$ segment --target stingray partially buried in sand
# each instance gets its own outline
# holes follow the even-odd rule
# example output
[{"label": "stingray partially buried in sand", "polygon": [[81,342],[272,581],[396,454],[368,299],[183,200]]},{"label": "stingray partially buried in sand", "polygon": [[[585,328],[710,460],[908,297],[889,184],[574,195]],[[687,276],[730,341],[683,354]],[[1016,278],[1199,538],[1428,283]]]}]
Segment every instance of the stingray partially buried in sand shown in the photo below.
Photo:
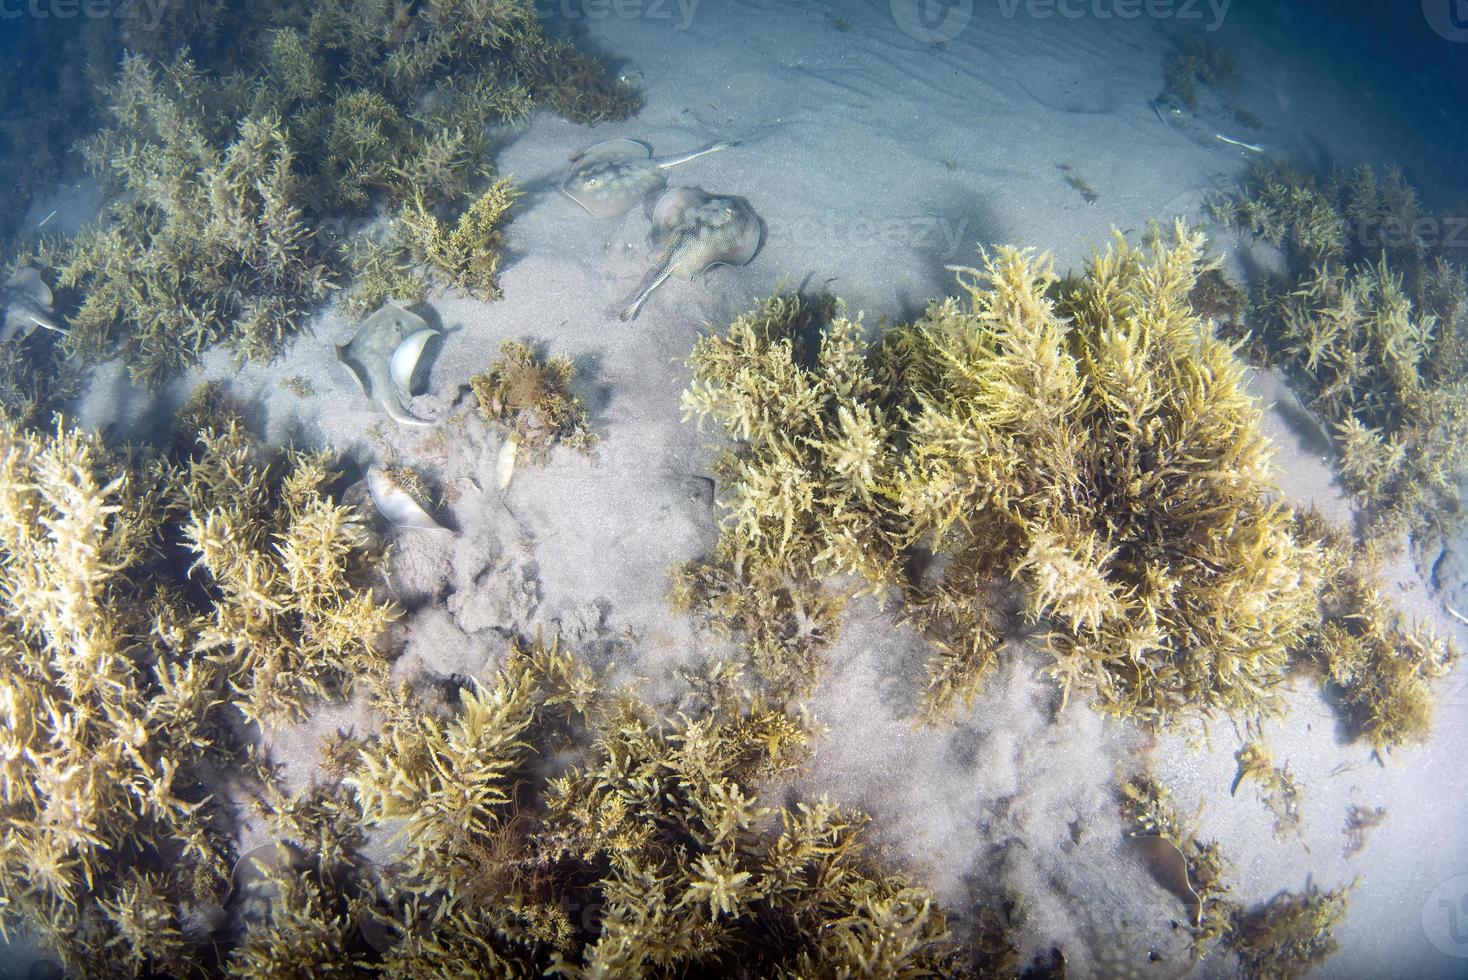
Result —
[{"label": "stingray partially buried in sand", "polygon": [[53,317],[53,294],[35,268],[26,267],[18,270],[0,287],[0,343],[27,337],[38,327],[64,334],[65,330]]},{"label": "stingray partially buried in sand", "polygon": [[628,139],[615,139],[593,145],[569,158],[567,173],[561,184],[561,191],[594,216],[605,219],[614,218],[626,213],[666,187],[668,168],[738,145],[731,142],[721,142],[681,155],[655,159],[647,145]]},{"label": "stingray partially buried in sand", "polygon": [[404,425],[427,426],[434,424],[411,415],[406,405],[412,378],[425,344],[440,332],[429,327],[422,318],[389,302],[364,321],[353,340],[336,348],[337,357],[348,367],[364,393],[374,404],[396,421]]},{"label": "stingray partially buried in sand", "polygon": [[713,195],[697,187],[679,187],[668,190],[660,197],[653,211],[653,243],[659,250],[652,267],[619,315],[624,322],[635,318],[650,294],[671,276],[690,279],[718,265],[741,266],[750,262],[759,250],[763,236],[763,223],[745,198],[731,195]]}]

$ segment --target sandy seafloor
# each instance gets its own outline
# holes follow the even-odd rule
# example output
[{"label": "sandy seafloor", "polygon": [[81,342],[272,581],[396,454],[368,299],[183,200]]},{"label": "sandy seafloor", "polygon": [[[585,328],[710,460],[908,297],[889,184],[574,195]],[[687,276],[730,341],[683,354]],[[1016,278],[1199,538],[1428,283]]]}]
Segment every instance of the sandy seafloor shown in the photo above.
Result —
[{"label": "sandy seafloor", "polygon": [[[954,287],[944,264],[975,262],[977,244],[1009,243],[1051,249],[1064,271],[1118,227],[1134,239],[1150,218],[1202,217],[1206,196],[1237,184],[1252,154],[1212,138],[1217,131],[1317,167],[1396,161],[1437,206],[1463,199],[1444,143],[1449,120],[1411,92],[1412,80],[1353,66],[1309,24],[1232,13],[1215,34],[1245,68],[1229,99],[1264,122],[1262,132],[1244,132],[1209,94],[1201,115],[1163,123],[1150,106],[1173,46],[1213,21],[1101,17],[1047,18],[979,2],[966,29],[939,46],[918,42],[896,26],[908,0],[829,4],[703,0],[687,19],[675,3],[636,18],[573,3],[552,24],[641,81],[647,106],[632,121],[586,128],[543,114],[502,136],[496,163],[527,186],[509,233],[502,301],[486,304],[438,291],[425,315],[446,332],[413,410],[443,423],[433,430],[403,428],[373,413],[332,351],[356,326],[328,308],[278,361],[235,371],[221,352],[154,400],[104,365],[76,412],[83,425],[117,424],[113,438],[149,438],[199,379],[223,378],[270,440],[335,449],[350,469],[387,459],[412,466],[455,499],[443,512],[455,535],[396,534],[389,587],[404,607],[398,672],[484,675],[496,666],[507,632],[559,626],[577,650],[659,701],[678,698],[676,671],[728,650],[666,607],[667,568],[708,552],[717,534],[705,476],[717,445],[679,417],[687,356],[699,332],[720,328],[782,282],[829,288],[869,321],[908,318]],[[1468,701],[1461,673],[1444,682],[1435,738],[1378,763],[1365,746],[1344,743],[1337,715],[1307,680],[1298,682],[1289,716],[1266,725],[1265,739],[1302,788],[1302,834],[1277,841],[1271,815],[1250,785],[1229,796],[1242,735],[1231,722],[1153,740],[1074,701],[1060,714],[1039,653],[1016,648],[978,702],[947,727],[915,728],[911,711],[922,681],[923,643],[870,600],[854,604],[809,709],[825,730],[809,770],[788,788],[868,810],[879,847],[960,913],[1017,890],[1029,910],[1017,933],[1025,959],[1062,946],[1071,976],[1182,974],[1180,907],[1123,848],[1113,775],[1149,752],[1159,776],[1231,860],[1235,897],[1253,904],[1284,890],[1359,882],[1325,975],[1447,977],[1468,971],[1468,943],[1453,944],[1445,905],[1468,896],[1468,827]],[[769,226],[765,247],[750,266],[664,286],[631,325],[614,314],[641,276],[647,218],[599,222],[557,192],[555,176],[571,152],[604,138],[641,138],[661,156],[732,138],[742,145],[677,168],[673,180],[746,196]],[[600,443],[594,460],[559,451],[544,469],[521,468],[502,499],[493,488],[499,435],[474,415],[466,381],[489,364],[502,338],[520,338],[573,357]],[[1272,377],[1256,377],[1286,496],[1348,521],[1351,511],[1332,475],[1330,447]],[[363,719],[350,707],[324,707],[306,729],[277,734],[274,749],[302,780],[310,771],[314,736]],[[1406,612],[1466,639],[1407,559],[1390,582]],[[1279,261],[1269,250],[1210,228],[1236,277]],[[1359,855],[1343,857],[1349,805],[1388,809]],[[1232,976],[1235,957],[1222,952],[1192,968],[1195,976]],[[1097,192],[1092,205],[1064,181],[1063,163]],[[304,378],[316,394],[301,398],[282,383]]]}]

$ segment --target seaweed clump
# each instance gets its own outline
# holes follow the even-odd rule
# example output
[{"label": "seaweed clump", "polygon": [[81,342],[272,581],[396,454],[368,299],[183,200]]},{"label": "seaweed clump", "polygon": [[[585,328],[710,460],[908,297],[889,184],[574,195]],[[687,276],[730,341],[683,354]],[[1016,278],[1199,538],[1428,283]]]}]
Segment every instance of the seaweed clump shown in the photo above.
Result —
[{"label": "seaweed clump", "polygon": [[1286,980],[1303,976],[1338,951],[1334,930],[1346,913],[1349,887],[1326,891],[1312,887],[1302,894],[1283,892],[1268,902],[1237,917],[1230,943],[1239,955],[1242,975],[1250,980]]},{"label": "seaweed clump", "polygon": [[[730,690],[695,715],[662,723],[632,694],[600,691],[599,680],[555,642],[514,643],[507,660],[491,679],[461,688],[454,706],[432,704],[404,689],[384,701],[387,718],[381,733],[356,743],[359,762],[348,769],[346,798],[318,791],[318,800],[292,804],[329,838],[347,844],[346,861],[333,878],[309,867],[302,881],[280,875],[266,886],[273,898],[235,956],[238,976],[262,977],[353,961],[398,978],[461,972],[501,976],[683,976],[689,974],[955,976],[963,963],[933,896],[861,856],[862,819],[825,801],[770,808],[756,801],[759,785],[800,763],[809,735],[797,719]],[[395,861],[372,868],[332,826],[342,812],[360,815],[366,826],[394,827],[400,846]],[[547,769],[546,746],[561,746],[562,762]]]},{"label": "seaweed clump", "polygon": [[884,552],[886,512],[880,494],[892,484],[893,438],[897,420],[878,367],[870,363],[860,323],[839,315],[831,298],[777,295],[734,321],[727,333],[700,338],[690,358],[694,381],[683,397],[685,418],[716,421],[735,441],[735,448],[722,454],[714,467],[723,491],[724,527],[713,555],[675,571],[672,597],[676,607],[700,611],[717,630],[742,632],[760,675],[782,697],[798,696],[815,684],[821,650],[836,638],[841,611],[852,589],[833,593],[821,579],[851,571],[878,585],[897,581],[896,551]]},{"label": "seaweed clump", "polygon": [[1367,165],[1324,182],[1279,163],[1257,168],[1240,194],[1214,203],[1215,218],[1246,230],[1285,250],[1290,265],[1286,276],[1259,289],[1254,308],[1262,320],[1254,353],[1290,373],[1308,404],[1337,435],[1343,481],[1364,507],[1370,536],[1395,537],[1405,532],[1420,542],[1458,526],[1463,518],[1461,487],[1468,470],[1468,292],[1462,268],[1450,261],[1446,249],[1456,226],[1452,220],[1427,214],[1398,170],[1379,175]]},{"label": "seaweed clump", "polygon": [[937,643],[924,710],[935,717],[972,696],[996,661],[1012,605],[1041,629],[1063,689],[1091,691],[1102,710],[1158,726],[1201,711],[1264,711],[1315,614],[1318,594],[1313,546],[1296,538],[1288,511],[1274,499],[1267,443],[1259,430],[1259,408],[1243,389],[1243,366],[1190,305],[1198,276],[1208,266],[1202,236],[1179,228],[1142,251],[1121,242],[1093,257],[1084,276],[1060,283],[1045,259],[1008,248],[986,258],[984,269],[959,271],[970,302],[938,301],[914,324],[886,330],[869,353],[850,321],[833,320],[806,361],[797,354],[798,303],[778,299],[695,349],[687,411],[718,420],[740,443],[718,466],[728,514],[713,563],[721,576],[686,578],[680,592],[737,621],[751,620],[731,583],[809,591],[821,576],[854,572],[868,589],[899,591],[909,619]]},{"label": "seaweed clump", "polygon": [[404,228],[402,235],[412,255],[446,276],[451,284],[486,301],[501,297],[498,276],[504,224],[517,193],[509,178],[501,178],[494,183],[463,212],[452,230],[446,229],[438,218],[430,212],[420,195],[415,195],[406,206],[400,219]]},{"label": "seaweed clump", "polygon": [[[68,971],[84,976],[197,975],[214,959],[210,943],[231,893],[231,831],[224,774],[242,768],[239,711],[264,720],[297,713],[305,698],[341,690],[355,674],[380,677],[386,670],[370,643],[390,615],[359,584],[368,556],[353,528],[351,512],[323,497],[325,467],[300,456],[271,463],[235,428],[206,432],[190,461],[119,458],[88,436],[62,428],[48,435],[27,433],[0,418],[0,753],[0,807],[7,827],[0,863],[0,922],[32,932]],[[190,554],[207,581],[186,572]]]},{"label": "seaweed clump", "polygon": [[277,459],[260,459],[260,450],[236,422],[223,428],[200,433],[200,450],[188,461],[184,481],[188,518],[182,534],[196,558],[195,573],[212,591],[212,613],[195,640],[195,652],[211,654],[230,666],[228,681],[237,708],[247,720],[269,727],[302,719],[309,704],[325,696],[347,696],[360,687],[372,688],[385,681],[387,665],[374,643],[396,616],[394,608],[375,599],[366,585],[376,558],[360,515],[354,509],[331,501],[325,493],[335,477],[324,454],[292,451]]},{"label": "seaweed clump", "polygon": [[1401,745],[1424,741],[1430,733],[1435,706],[1431,683],[1447,675],[1461,658],[1456,646],[1427,627],[1406,623],[1383,592],[1372,549],[1356,545],[1348,535],[1327,526],[1317,515],[1307,514],[1298,518],[1303,534],[1318,540],[1323,560],[1322,619],[1301,651],[1308,662],[1321,672],[1343,710],[1352,735],[1367,740],[1379,754]]},{"label": "seaweed clump", "polygon": [[1154,839],[1164,845],[1155,851],[1166,858],[1149,862],[1149,871],[1189,906],[1189,926],[1195,960],[1230,932],[1238,906],[1228,895],[1230,889],[1225,880],[1230,867],[1217,842],[1200,840],[1172,801],[1169,788],[1145,774],[1118,780],[1124,817],[1134,838]]},{"label": "seaweed clump", "polygon": [[[1286,507],[1274,500],[1269,448],[1259,429],[1260,409],[1244,389],[1242,364],[1191,307],[1190,296],[1206,261],[1202,236],[1177,227],[1170,243],[1157,239],[1146,253],[1119,242],[1091,260],[1083,277],[1057,284],[1047,266],[1022,253],[1003,249],[964,285],[972,300],[966,312],[949,299],[900,336],[916,352],[913,382],[921,408],[912,414],[899,500],[915,531],[955,557],[942,588],[972,595],[970,581],[1002,575],[1022,584],[1024,615],[1044,624],[1061,686],[1094,689],[1103,710],[1144,722],[1165,724],[1191,711],[1255,712],[1270,707],[1290,654],[1316,614],[1313,549],[1295,537]],[[977,659],[944,663],[931,692],[940,703],[968,690],[997,638],[950,614]]]},{"label": "seaweed clump", "polygon": [[505,426],[521,452],[534,462],[543,461],[554,446],[562,444],[579,452],[590,452],[597,438],[590,428],[586,408],[570,387],[575,368],[570,358],[563,356],[539,357],[529,345],[508,339],[501,342],[500,355],[485,372],[470,378],[470,386],[485,417]]},{"label": "seaweed clump", "polygon": [[115,350],[127,361],[134,379],[152,387],[214,343],[227,339],[239,360],[269,356],[296,332],[303,317],[329,293],[332,283],[327,260],[304,222],[292,147],[279,117],[268,112],[242,117],[236,132],[207,100],[211,88],[188,60],[175,61],[160,73],[139,56],[125,58],[110,110],[113,124],[95,135],[84,147],[89,166],[117,192],[108,207],[108,220],[78,237],[64,261],[59,284],[82,294],[79,308],[69,318],[68,346],[90,355]]},{"label": "seaweed clump", "polygon": [[1229,898],[1225,879],[1229,866],[1215,842],[1200,842],[1178,811],[1167,788],[1145,774],[1118,781],[1125,819],[1133,827],[1132,836],[1154,837],[1168,844],[1185,863],[1181,875],[1175,869],[1153,867],[1153,873],[1195,904],[1198,912],[1190,924],[1195,961],[1221,942],[1238,955],[1241,974],[1249,978],[1299,977],[1324,961],[1338,949],[1333,932],[1346,914],[1350,886],[1324,892],[1312,885],[1302,894],[1284,892],[1250,909]]},{"label": "seaweed clump", "polygon": [[[107,97],[107,125],[81,144],[88,164],[112,195],[104,221],[75,242],[62,262],[62,284],[76,293],[71,346],[87,354],[120,353],[136,379],[153,386],[215,342],[228,341],[239,358],[266,358],[278,351],[349,268],[363,265],[356,236],[335,242],[326,230],[379,208],[399,215],[400,232],[385,247],[394,263],[405,253],[438,269],[455,285],[486,299],[496,298],[501,231],[514,195],[508,179],[496,179],[489,164],[489,127],[522,119],[539,103],[582,122],[624,117],[637,107],[636,94],[608,77],[602,64],[545,32],[530,3],[517,0],[384,5],[366,0],[334,0],[303,10],[285,7],[221,13],[209,20],[211,30],[234,30],[246,42],[200,70],[180,45],[167,57],[129,52]],[[368,292],[416,290],[409,280],[380,262]]]},{"label": "seaweed clump", "polygon": [[1219,87],[1234,82],[1241,74],[1241,67],[1225,47],[1213,42],[1202,40],[1192,42],[1170,59],[1164,69],[1165,92],[1175,97],[1188,109],[1197,109],[1199,102],[1198,84],[1203,84],[1213,87]]}]

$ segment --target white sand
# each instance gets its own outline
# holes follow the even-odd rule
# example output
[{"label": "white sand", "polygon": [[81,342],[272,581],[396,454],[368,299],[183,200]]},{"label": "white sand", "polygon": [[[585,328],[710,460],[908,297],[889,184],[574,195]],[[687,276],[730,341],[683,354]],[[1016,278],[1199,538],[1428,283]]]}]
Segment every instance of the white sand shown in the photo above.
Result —
[{"label": "white sand", "polygon": [[[1205,198],[1238,182],[1253,154],[1211,138],[1215,131],[1317,163],[1399,160],[1431,194],[1450,163],[1417,137],[1411,113],[1384,95],[1363,101],[1361,81],[1289,52],[1311,34],[1309,25],[1247,24],[1235,14],[1217,35],[1245,66],[1235,103],[1265,122],[1264,132],[1246,132],[1208,96],[1202,117],[1163,123],[1151,107],[1173,38],[1199,32],[1205,22],[1004,16],[995,4],[979,4],[967,29],[937,48],[899,32],[886,1],[843,4],[704,1],[684,31],[676,4],[665,18],[579,17],[558,22],[593,50],[641,76],[648,105],[634,121],[585,129],[545,115],[506,137],[497,162],[530,188],[510,230],[503,300],[489,305],[447,294],[429,300],[447,333],[415,412],[446,422],[435,432],[402,428],[372,413],[331,351],[354,327],[329,311],[279,362],[234,373],[221,355],[165,393],[172,405],[202,376],[227,378],[270,438],[332,447],[360,465],[392,457],[459,495],[443,512],[458,533],[398,535],[390,582],[407,613],[400,671],[478,674],[494,667],[506,633],[558,622],[598,664],[614,661],[653,698],[676,693],[675,667],[699,663],[713,644],[666,608],[667,567],[707,552],[717,531],[700,484],[714,449],[679,414],[687,354],[698,331],[720,326],[783,281],[829,287],[869,320],[910,317],[952,285],[944,264],[974,262],[976,244],[1010,243],[1054,249],[1060,268],[1072,268],[1115,227],[1135,236],[1152,217],[1198,216]],[[1112,775],[1137,763],[1150,740],[1075,703],[1056,716],[1057,691],[1037,674],[1044,658],[1016,649],[981,700],[948,728],[914,729],[909,711],[922,677],[923,645],[872,604],[856,605],[811,707],[829,730],[801,787],[871,811],[877,840],[960,911],[1017,889],[1030,911],[1018,931],[1026,957],[1062,944],[1073,976],[1086,976],[1109,956],[1161,977],[1184,968],[1169,921],[1182,912],[1122,848]],[[1452,976],[1468,963],[1436,951],[1424,930],[1424,911],[1441,931],[1435,886],[1468,870],[1468,774],[1454,750],[1468,734],[1468,708],[1459,677],[1448,683],[1433,744],[1400,752],[1381,767],[1362,746],[1342,743],[1334,711],[1303,683],[1290,717],[1267,726],[1268,742],[1303,788],[1303,837],[1277,842],[1253,787],[1229,797],[1240,736],[1227,721],[1213,725],[1211,739],[1159,738],[1150,752],[1185,812],[1203,804],[1202,827],[1233,858],[1235,895],[1251,903],[1310,882],[1331,888],[1361,876],[1329,976]],[[732,138],[742,146],[680,166],[674,180],[746,196],[769,225],[767,245],[751,266],[664,286],[631,325],[613,315],[641,275],[647,219],[600,223],[555,191],[554,175],[574,150],[617,135],[643,139],[661,156]],[[561,451],[544,470],[521,469],[502,502],[492,488],[499,437],[476,417],[464,386],[512,336],[573,356],[601,443],[594,462]],[[1331,478],[1328,444],[1281,407],[1269,413],[1286,495],[1344,519],[1350,510]],[[82,410],[83,423],[119,422],[121,437],[156,431],[165,416],[106,370]],[[1351,802],[1390,810],[1361,855],[1344,860],[1342,827]],[[1456,631],[1427,587],[1405,569],[1399,596],[1415,613]],[[1270,260],[1228,234],[1218,239],[1237,275]],[[1093,206],[1065,182],[1064,163],[1100,195]],[[280,386],[293,375],[307,379],[318,394],[301,399]],[[1200,965],[1196,975],[1229,976],[1231,955]],[[1276,381],[1257,378],[1261,397],[1288,404]],[[322,733],[342,722],[337,710],[314,726]]]}]

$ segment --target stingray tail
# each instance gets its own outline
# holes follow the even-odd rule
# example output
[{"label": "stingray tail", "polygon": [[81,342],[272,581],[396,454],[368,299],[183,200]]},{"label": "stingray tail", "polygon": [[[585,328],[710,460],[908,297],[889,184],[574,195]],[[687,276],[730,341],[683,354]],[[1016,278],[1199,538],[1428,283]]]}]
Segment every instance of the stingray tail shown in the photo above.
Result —
[{"label": "stingray tail", "polygon": [[682,164],[707,155],[735,147],[740,145],[740,141],[721,141],[682,155],[658,161],[659,167],[666,168]]},{"label": "stingray tail", "polygon": [[635,319],[644,303],[654,290],[670,277],[673,270],[673,262],[665,261],[648,273],[632,297],[619,314],[619,319],[624,322]]},{"label": "stingray tail", "polygon": [[395,392],[385,393],[382,399],[383,406],[388,416],[401,425],[419,427],[433,427],[435,423],[415,416],[409,411],[402,398]]}]

